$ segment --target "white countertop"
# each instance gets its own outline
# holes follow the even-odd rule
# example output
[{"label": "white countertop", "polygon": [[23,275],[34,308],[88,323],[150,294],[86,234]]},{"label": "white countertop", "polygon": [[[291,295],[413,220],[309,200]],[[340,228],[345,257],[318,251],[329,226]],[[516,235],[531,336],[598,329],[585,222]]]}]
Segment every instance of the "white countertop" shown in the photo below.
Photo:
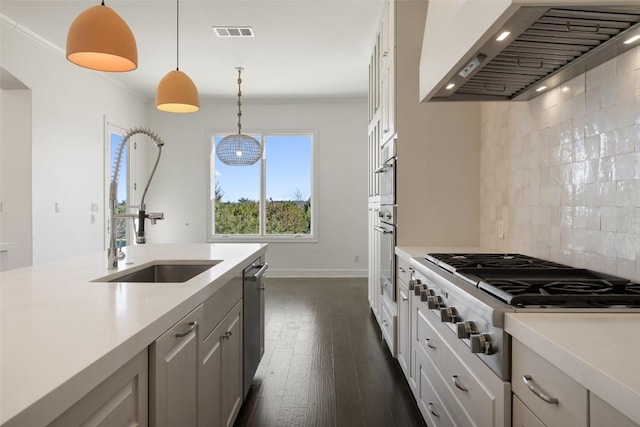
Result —
[{"label": "white countertop", "polygon": [[499,252],[486,247],[472,246],[410,246],[412,247],[404,246],[396,246],[395,251],[396,255],[406,259],[414,257],[422,257],[428,253],[494,253]]},{"label": "white countertop", "polygon": [[635,422],[640,425],[640,369],[638,369],[638,359],[640,355],[640,341],[637,336],[640,329],[640,313],[513,313],[506,315],[505,330],[514,337],[539,354],[575,380]]},{"label": "white countertop", "polygon": [[[0,426],[46,425],[127,361],[140,352],[191,310],[235,276],[259,254],[266,251],[266,244],[168,244],[164,245],[143,245],[127,248],[127,258],[120,262],[119,270],[108,270],[106,252],[97,253],[0,273]],[[184,283],[96,283],[91,280],[148,263],[155,260],[223,260],[208,271]]]}]

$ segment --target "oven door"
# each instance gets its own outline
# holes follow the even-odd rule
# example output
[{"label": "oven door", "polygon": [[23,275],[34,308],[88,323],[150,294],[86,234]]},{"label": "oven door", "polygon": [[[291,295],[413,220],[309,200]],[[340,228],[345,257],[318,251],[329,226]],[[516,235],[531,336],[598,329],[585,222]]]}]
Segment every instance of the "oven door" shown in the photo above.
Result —
[{"label": "oven door", "polygon": [[384,295],[392,302],[396,302],[395,279],[395,257],[394,253],[395,245],[395,226],[379,222],[375,229],[379,238],[378,244],[379,257],[378,261],[381,292]]},{"label": "oven door", "polygon": [[380,203],[388,205],[395,205],[395,169],[396,159],[392,158],[387,160],[384,164],[375,171],[378,176]]}]

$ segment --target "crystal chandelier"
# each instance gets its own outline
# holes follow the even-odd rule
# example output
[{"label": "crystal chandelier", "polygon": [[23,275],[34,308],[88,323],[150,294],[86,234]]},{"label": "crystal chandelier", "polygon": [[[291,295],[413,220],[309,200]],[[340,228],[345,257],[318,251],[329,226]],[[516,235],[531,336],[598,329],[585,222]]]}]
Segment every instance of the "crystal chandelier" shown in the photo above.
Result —
[{"label": "crystal chandelier", "polygon": [[238,133],[226,136],[217,144],[216,153],[219,159],[227,165],[241,166],[254,165],[262,156],[262,146],[256,139],[248,135],[241,134],[241,77],[242,67],[237,67],[238,75]]}]

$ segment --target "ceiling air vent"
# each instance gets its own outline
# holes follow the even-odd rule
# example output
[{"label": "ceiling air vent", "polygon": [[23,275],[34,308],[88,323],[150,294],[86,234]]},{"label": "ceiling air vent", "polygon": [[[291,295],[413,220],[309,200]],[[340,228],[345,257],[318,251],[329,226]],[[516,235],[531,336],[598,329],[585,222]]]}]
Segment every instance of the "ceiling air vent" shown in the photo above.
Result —
[{"label": "ceiling air vent", "polygon": [[254,37],[254,32],[252,27],[212,27],[218,37],[226,38],[233,37]]}]

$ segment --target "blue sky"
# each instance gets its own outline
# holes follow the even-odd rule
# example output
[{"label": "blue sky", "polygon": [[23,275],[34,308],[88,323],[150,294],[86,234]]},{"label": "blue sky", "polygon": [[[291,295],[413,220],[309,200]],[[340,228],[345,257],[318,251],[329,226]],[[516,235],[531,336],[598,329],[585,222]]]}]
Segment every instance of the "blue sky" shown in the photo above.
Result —
[{"label": "blue sky", "polygon": [[[266,177],[266,197],[275,200],[294,200],[297,191],[301,192],[305,200],[310,197],[311,187],[311,165],[312,135],[265,135]],[[222,201],[236,201],[240,198],[244,197],[254,200],[260,200],[260,167],[259,162],[251,166],[228,166],[223,163],[215,156],[215,170],[216,179],[224,191]],[[222,137],[216,137],[216,142],[220,140]],[[214,150],[211,155],[216,156]]]}]

